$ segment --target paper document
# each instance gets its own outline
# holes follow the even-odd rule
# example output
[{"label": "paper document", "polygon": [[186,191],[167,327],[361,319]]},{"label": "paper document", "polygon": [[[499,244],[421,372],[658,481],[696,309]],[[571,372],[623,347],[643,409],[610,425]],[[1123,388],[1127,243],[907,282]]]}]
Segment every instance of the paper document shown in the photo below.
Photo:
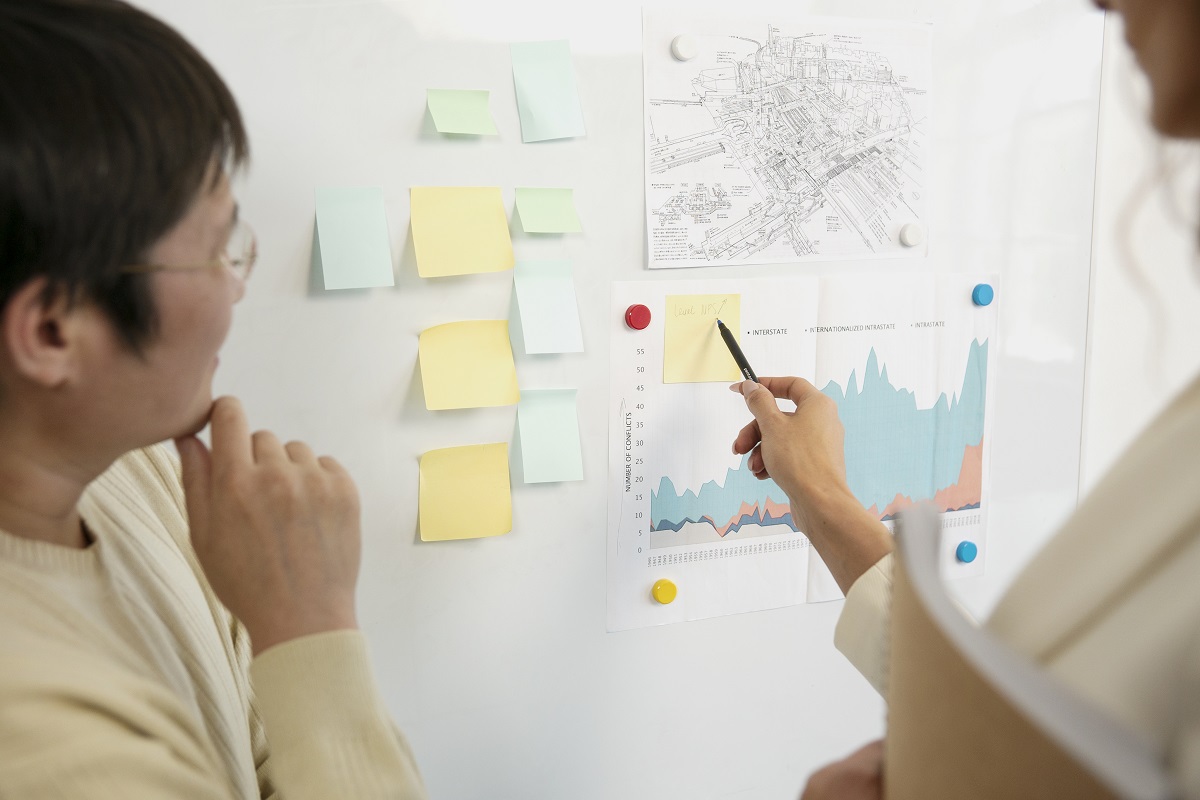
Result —
[{"label": "paper document", "polygon": [[718,318],[729,328],[735,339],[740,339],[740,294],[723,295],[671,295],[666,298],[663,367],[663,379],[665,383],[686,383],[715,381],[728,382],[741,380],[741,373],[716,324]]},{"label": "paper document", "polygon": [[497,135],[497,130],[488,105],[489,91],[480,90],[427,89],[427,105],[436,128],[440,133],[474,135]]},{"label": "paper document", "polygon": [[565,40],[539,42],[513,43],[510,48],[516,97],[524,142],[579,137],[585,135],[584,122],[578,94],[569,43]]},{"label": "paper document", "polygon": [[576,294],[570,262],[565,261],[521,261],[516,263],[514,270],[514,283],[525,352],[531,354],[580,352],[584,349]]},{"label": "paper document", "polygon": [[422,541],[437,541],[489,537],[510,532],[512,525],[511,495],[507,443],[497,443],[439,449],[427,452],[420,458],[419,530]]},{"label": "paper document", "polygon": [[419,275],[424,278],[501,271],[513,268],[513,254],[506,213],[499,187],[413,187],[410,192],[412,234]]},{"label": "paper document", "polygon": [[583,469],[575,389],[524,390],[518,408],[519,446],[522,468],[522,480],[527,483],[583,480]]},{"label": "paper document", "polygon": [[520,396],[506,320],[472,320],[444,324],[427,329],[421,333],[419,340],[419,357],[426,407],[433,410],[498,406],[516,404]]},{"label": "paper document", "polygon": [[516,188],[515,192],[517,213],[523,230],[528,233],[554,233],[577,232],[582,228],[573,202],[573,190],[569,188]]},{"label": "paper document", "polygon": [[[716,266],[840,259],[923,257],[928,246],[905,247],[899,240],[902,227],[924,223],[930,160],[931,25],[898,22],[742,13],[652,12],[644,14],[643,34],[646,210],[650,267]],[[696,58],[682,63],[671,56],[672,38],[687,30],[700,45]]]},{"label": "paper document", "polygon": [[[921,499],[935,502],[958,537],[978,545],[980,558],[953,566],[957,576],[976,575],[983,569],[990,486],[988,466],[991,427],[996,306],[976,307],[970,297],[975,283],[993,282],[988,275],[887,273],[869,275],[678,281],[635,281],[614,283],[610,319],[619,319],[630,305],[643,304],[652,310],[651,323],[644,331],[613,325],[610,338],[608,628],[616,630],[835,599],[842,594],[792,513],[790,497],[774,480],[760,480],[730,447],[738,432],[753,419],[742,396],[726,388],[741,376],[714,326],[717,314],[738,336],[740,347],[759,376],[798,376],[807,380],[836,407],[843,429],[847,484],[863,507],[887,527],[900,510]],[[664,606],[650,599],[650,588],[660,577],[674,581],[680,596]],[[795,410],[793,403],[780,399],[783,411]]]},{"label": "paper document", "polygon": [[330,187],[317,189],[315,194],[316,228],[313,252],[314,268],[322,273],[325,290],[394,286],[394,279],[389,232],[384,207],[382,190],[375,187]]}]

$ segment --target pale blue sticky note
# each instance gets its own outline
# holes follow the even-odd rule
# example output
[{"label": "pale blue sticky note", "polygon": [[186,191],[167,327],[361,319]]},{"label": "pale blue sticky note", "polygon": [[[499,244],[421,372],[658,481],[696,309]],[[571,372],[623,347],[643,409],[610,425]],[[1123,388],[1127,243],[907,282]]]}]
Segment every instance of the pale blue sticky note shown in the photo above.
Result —
[{"label": "pale blue sticky note", "polygon": [[542,389],[538,390],[523,390],[517,410],[523,478],[525,483],[533,483],[582,480],[583,472],[575,389]]},{"label": "pale blue sticky note", "polygon": [[374,187],[337,187],[316,189],[316,238],[313,251],[315,265],[323,275],[325,290],[395,286],[388,226],[384,208],[382,189]]},{"label": "pale blue sticky note", "polygon": [[585,135],[583,115],[577,90],[569,43],[562,41],[515,43],[511,45],[511,53],[515,90],[522,130],[522,141],[529,142],[576,137]]},{"label": "pale blue sticky note", "polygon": [[514,265],[514,283],[525,349],[528,354],[580,352],[584,349],[575,289],[570,263],[566,261],[522,261]]}]

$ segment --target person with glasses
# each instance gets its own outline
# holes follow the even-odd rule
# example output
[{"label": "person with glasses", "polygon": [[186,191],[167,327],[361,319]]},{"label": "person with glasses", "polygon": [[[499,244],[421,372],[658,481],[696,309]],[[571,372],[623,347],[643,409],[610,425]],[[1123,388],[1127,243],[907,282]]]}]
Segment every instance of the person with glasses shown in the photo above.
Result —
[{"label": "person with glasses", "polygon": [[[211,396],[218,355],[257,255],[254,235],[239,218],[228,178],[248,157],[247,136],[234,97],[207,61],[172,28],[118,0],[5,0],[0,5],[0,796],[19,798],[189,798],[422,798],[426,795],[411,750],[385,711],[356,620],[354,598],[360,556],[359,505],[354,481],[335,460],[265,431],[252,432],[237,399]],[[211,424],[211,449],[194,435]]]},{"label": "person with glasses", "polygon": [[[1020,573],[985,624],[989,631],[1063,683],[1065,687],[1144,738],[1171,777],[1180,800],[1200,800],[1200,550],[1200,377],[1196,378],[1141,434],[1048,544]],[[847,596],[835,634],[835,643],[875,688],[884,694],[892,571],[892,541],[885,527],[854,498],[845,479],[844,434],[834,403],[802,377],[775,377],[731,386],[743,395],[753,419],[734,437],[733,452],[748,455],[748,466],[760,478],[772,477],[789,495],[793,515]],[[1200,140],[1200,0],[1095,0],[1095,6],[1120,15],[1126,39],[1151,85],[1153,126],[1166,137]],[[883,794],[882,747],[877,741],[813,774],[801,800],[874,800]],[[780,409],[775,398],[790,400],[788,412]],[[988,742],[979,742],[981,758],[989,752]],[[1014,765],[996,763],[994,769],[1012,769]]]}]

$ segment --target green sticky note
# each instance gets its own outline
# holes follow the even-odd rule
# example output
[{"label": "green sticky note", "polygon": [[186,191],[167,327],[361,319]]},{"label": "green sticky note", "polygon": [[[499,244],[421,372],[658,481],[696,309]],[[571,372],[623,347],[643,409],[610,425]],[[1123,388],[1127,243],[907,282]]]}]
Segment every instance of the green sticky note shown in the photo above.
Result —
[{"label": "green sticky note", "polygon": [[525,483],[553,482],[583,480],[583,470],[575,389],[523,390],[517,410],[523,478]]},{"label": "green sticky note", "polygon": [[516,263],[514,270],[514,284],[525,350],[528,354],[579,352],[584,350],[576,294],[570,263],[565,261],[527,261]]},{"label": "green sticky note", "polygon": [[325,290],[395,286],[389,234],[381,189],[373,187],[338,187],[316,189],[316,239],[313,250],[314,267],[322,273]]},{"label": "green sticky note", "polygon": [[513,68],[514,83],[524,143],[581,136],[585,135],[584,122],[576,85],[569,43],[564,41],[513,43],[510,48]]},{"label": "green sticky note", "polygon": [[581,230],[581,224],[575,209],[573,199],[573,190],[568,188],[515,188],[516,206],[523,230],[528,233],[550,233],[577,232]]},{"label": "green sticky note", "polygon": [[436,128],[441,133],[479,135],[497,135],[498,132],[488,106],[489,91],[480,90],[427,89],[427,104]]}]

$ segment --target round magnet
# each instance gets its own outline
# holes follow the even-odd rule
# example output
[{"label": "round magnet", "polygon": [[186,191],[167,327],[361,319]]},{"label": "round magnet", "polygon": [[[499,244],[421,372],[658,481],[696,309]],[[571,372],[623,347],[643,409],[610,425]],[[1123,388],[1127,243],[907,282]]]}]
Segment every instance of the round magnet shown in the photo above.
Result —
[{"label": "round magnet", "polygon": [[677,597],[677,587],[673,582],[667,579],[660,579],[654,583],[651,592],[652,596],[658,603],[666,605],[672,602]]},{"label": "round magnet", "polygon": [[925,237],[923,227],[917,223],[907,223],[901,228],[900,235],[900,240],[902,244],[908,247],[915,247],[921,245],[924,241]]},{"label": "round magnet", "polygon": [[671,52],[674,58],[680,61],[688,61],[696,57],[699,52],[699,46],[697,40],[692,36],[685,34],[677,35],[672,41],[671,46]]},{"label": "round magnet", "polygon": [[956,548],[955,553],[957,560],[962,563],[970,563],[974,561],[978,554],[978,549],[974,542],[963,540]]},{"label": "round magnet", "polygon": [[637,330],[643,330],[650,324],[651,318],[651,313],[649,308],[642,304],[635,304],[628,307],[625,314],[625,320],[627,325],[631,328]]},{"label": "round magnet", "polygon": [[975,286],[972,292],[972,300],[976,306],[987,306],[994,300],[994,290],[990,285],[981,283]]}]

